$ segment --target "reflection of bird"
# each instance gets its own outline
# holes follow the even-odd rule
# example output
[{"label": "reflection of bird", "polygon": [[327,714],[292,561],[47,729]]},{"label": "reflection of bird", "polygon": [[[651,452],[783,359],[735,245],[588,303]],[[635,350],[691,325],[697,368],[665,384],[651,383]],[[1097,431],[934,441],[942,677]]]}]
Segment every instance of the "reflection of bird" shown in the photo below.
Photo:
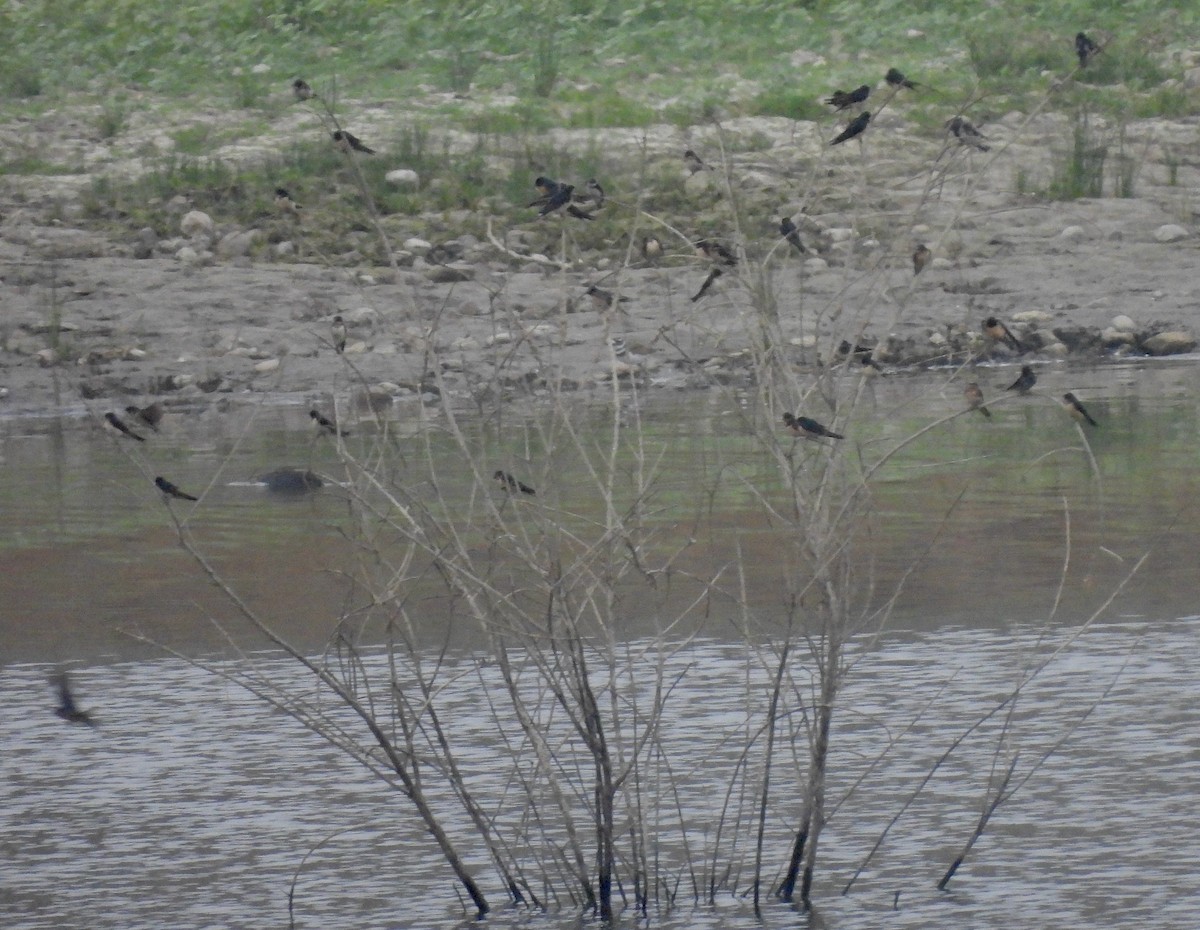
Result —
[{"label": "reflection of bird", "polygon": [[886,72],[885,80],[890,86],[901,88],[915,89],[919,84],[907,79],[906,76],[897,69],[893,67]]},{"label": "reflection of bird", "polygon": [[141,442],[145,441],[144,437],[131,430],[115,413],[109,412],[105,414],[105,420],[115,429],[119,432]]},{"label": "reflection of bird", "polygon": [[990,411],[983,405],[984,399],[983,393],[977,382],[968,382],[965,387],[964,394],[970,410],[978,410],[987,418],[991,417]]},{"label": "reflection of bird", "polygon": [[644,258],[649,261],[653,261],[662,256],[663,252],[663,247],[661,242],[656,236],[650,235],[644,237],[642,241],[641,251]]},{"label": "reflection of bird", "polygon": [[705,258],[714,262],[728,266],[733,266],[737,265],[737,259],[730,250],[717,240],[706,238],[698,241],[694,247],[698,257]]},{"label": "reflection of bird", "polygon": [[1075,40],[1075,48],[1079,61],[1081,67],[1085,67],[1091,59],[1100,51],[1100,47],[1089,37],[1082,31],[1077,33]]},{"label": "reflection of bird", "polygon": [[794,222],[788,217],[783,217],[780,221],[779,231],[781,236],[784,238],[802,254],[806,253],[807,250],[804,245],[799,234],[799,231]]},{"label": "reflection of bird", "polygon": [[960,144],[978,149],[983,152],[989,151],[990,147],[984,143],[985,136],[968,120],[960,116],[955,116],[946,122],[945,126],[950,133],[954,135]]},{"label": "reflection of bird", "polygon": [[1094,427],[1098,427],[1098,424],[1078,400],[1073,393],[1069,392],[1063,395],[1063,405],[1067,412],[1075,419],[1080,422],[1086,422]]},{"label": "reflection of bird", "polygon": [[792,434],[801,438],[816,439],[824,437],[834,439],[845,439],[843,435],[833,432],[815,420],[802,416],[797,417],[786,411],[783,415],[783,421]]},{"label": "reflection of bird", "polygon": [[1023,395],[1027,394],[1031,391],[1035,384],[1037,379],[1035,374],[1030,366],[1026,365],[1021,368],[1019,376],[1006,390],[1014,390]]},{"label": "reflection of bird", "polygon": [[870,85],[864,84],[849,93],[841,90],[835,90],[829,98],[825,101],[827,105],[834,106],[839,112],[856,104],[865,102],[869,97],[871,90]]},{"label": "reflection of bird", "polygon": [[291,197],[289,193],[286,189],[280,187],[275,189],[274,203],[276,207],[281,213],[296,214],[302,209]]},{"label": "reflection of bird", "polygon": [[358,138],[348,131],[342,130],[337,130],[332,133],[332,138],[337,147],[344,152],[358,151],[367,154],[375,154],[375,150],[371,149],[361,142]]},{"label": "reflection of bird", "polygon": [[993,316],[986,319],[983,324],[984,333],[994,341],[1003,343],[1018,352],[1022,351],[1022,345],[1011,332],[1006,325]]},{"label": "reflection of bird", "polygon": [[154,432],[158,432],[158,425],[164,417],[164,409],[161,403],[155,402],[145,407],[127,406],[124,411],[139,423],[149,428]]},{"label": "reflection of bird", "polygon": [[530,486],[525,484],[517,479],[512,475],[502,470],[497,470],[493,476],[503,489],[510,492],[520,492],[529,495],[536,495],[536,490]]},{"label": "reflection of bird", "polygon": [[865,131],[872,115],[868,111],[864,111],[848,124],[846,128],[836,137],[831,141],[830,145],[837,145],[850,139],[860,135]]},{"label": "reflection of bird", "polygon": [[349,432],[345,429],[341,429],[331,420],[323,415],[315,409],[311,409],[309,415],[319,428],[335,436],[348,436]]},{"label": "reflection of bird", "polygon": [[303,78],[296,78],[292,83],[292,90],[296,99],[300,101],[306,101],[316,96],[310,85]]},{"label": "reflection of bird", "polygon": [[912,260],[914,271],[914,275],[919,275],[922,270],[926,267],[932,258],[932,252],[924,243],[918,243],[912,255]]},{"label": "reflection of bird", "polygon": [[68,676],[65,672],[57,675],[51,679],[51,683],[57,687],[59,696],[59,705],[55,710],[56,715],[69,722],[94,727],[98,726],[88,713],[79,709],[70,688]]},{"label": "reflection of bird", "polygon": [[690,298],[691,302],[697,302],[707,293],[714,281],[722,275],[722,268],[714,266],[706,277],[697,293]]},{"label": "reflection of bird", "polygon": [[341,315],[336,315],[331,322],[331,334],[333,345],[337,354],[342,354],[345,350],[347,339],[347,327]]},{"label": "reflection of bird", "polygon": [[687,149],[684,153],[683,157],[685,165],[691,174],[704,170],[712,170],[693,150]]},{"label": "reflection of bird", "polygon": [[184,492],[174,484],[160,476],[155,478],[155,485],[166,495],[178,499],[197,502],[198,498]]}]

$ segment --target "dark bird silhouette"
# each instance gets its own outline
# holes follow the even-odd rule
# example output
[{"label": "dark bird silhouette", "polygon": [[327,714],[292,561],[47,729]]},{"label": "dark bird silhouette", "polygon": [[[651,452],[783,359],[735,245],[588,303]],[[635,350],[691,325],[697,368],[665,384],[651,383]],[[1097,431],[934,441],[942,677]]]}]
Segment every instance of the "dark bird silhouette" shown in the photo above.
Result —
[{"label": "dark bird silhouette", "polygon": [[311,419],[316,423],[319,428],[334,436],[350,436],[349,431],[340,428],[331,420],[323,415],[315,409],[311,409],[309,414]]},{"label": "dark bird silhouette", "polygon": [[896,68],[892,67],[887,72],[885,76],[885,80],[888,85],[899,88],[915,89],[920,85],[906,78],[906,76]]},{"label": "dark bird silhouette", "polygon": [[983,152],[989,151],[990,147],[983,141],[986,137],[968,120],[960,116],[955,116],[946,122],[945,127],[962,145],[975,148]]},{"label": "dark bird silhouette", "polygon": [[155,432],[159,431],[158,426],[164,416],[164,409],[161,403],[155,402],[144,407],[130,406],[125,406],[125,412],[140,424],[149,428]]},{"label": "dark bird silhouette", "polygon": [[144,442],[145,438],[134,431],[126,424],[113,412],[109,412],[105,414],[105,420],[115,429],[119,432],[132,438],[140,442]]},{"label": "dark bird silhouette", "polygon": [[344,353],[347,342],[347,327],[341,315],[336,315],[331,322],[331,337],[335,351],[338,355]]},{"label": "dark bird silhouette", "polygon": [[69,722],[94,727],[98,726],[90,714],[79,709],[70,688],[69,679],[65,672],[58,674],[51,679],[51,684],[55,685],[58,691],[59,703],[55,710],[56,715]]},{"label": "dark bird silhouette", "polygon": [[560,187],[559,182],[544,176],[538,176],[534,182],[535,187],[540,195],[536,199],[528,204],[529,207],[544,206]]},{"label": "dark bird silhouette", "polygon": [[783,217],[780,221],[779,231],[781,236],[785,239],[802,254],[807,252],[799,233],[798,229],[792,220],[788,217]]},{"label": "dark bird silhouette", "polygon": [[303,78],[296,78],[291,85],[293,93],[296,99],[303,102],[308,100],[316,96],[311,86]]},{"label": "dark bird silhouette", "polygon": [[1098,427],[1098,424],[1079,401],[1073,393],[1069,392],[1063,395],[1063,405],[1065,410],[1075,419],[1080,422],[1085,422],[1094,427]]},{"label": "dark bird silhouette", "polygon": [[595,285],[590,285],[585,293],[593,302],[599,310],[606,310],[611,308],[616,303],[625,303],[630,302],[631,298],[624,296],[618,297],[611,292],[607,290],[600,288]]},{"label": "dark bird silhouette", "polygon": [[836,137],[830,143],[830,145],[837,145],[862,134],[866,129],[871,118],[871,114],[867,111],[864,111],[848,124],[846,128]]},{"label": "dark bird silhouette", "polygon": [[993,316],[986,319],[983,324],[984,333],[994,341],[1002,343],[1018,352],[1023,351],[1023,346],[1011,332],[1005,324]]},{"label": "dark bird silhouette", "polygon": [[852,344],[846,340],[841,340],[837,350],[839,356],[854,358],[863,366],[872,368],[877,371],[882,372],[882,367],[873,359],[873,348],[857,344]]},{"label": "dark bird silhouette", "polygon": [[644,259],[648,261],[653,261],[661,257],[663,253],[663,247],[661,242],[656,236],[650,235],[644,237],[642,241],[641,251]]},{"label": "dark bird silhouette", "polygon": [[829,98],[825,101],[827,105],[834,106],[838,112],[867,100],[871,91],[870,85],[864,84],[849,92],[836,89]]},{"label": "dark bird silhouette", "polygon": [[292,198],[287,190],[281,187],[275,189],[274,203],[279,212],[296,215],[302,208]]},{"label": "dark bird silhouette", "polygon": [[558,184],[556,188],[546,197],[538,213],[539,217],[544,217],[563,207],[567,207],[566,212],[573,217],[590,221],[594,218],[577,208],[571,201],[574,194],[574,186],[569,184]]},{"label": "dark bird silhouette", "polygon": [[713,170],[693,150],[687,149],[684,153],[683,157],[685,165],[692,175],[700,171],[707,170]]},{"label": "dark bird silhouette", "polygon": [[375,150],[368,147],[349,131],[341,130],[335,130],[332,134],[332,138],[335,144],[344,152],[358,151],[367,154],[375,154]]},{"label": "dark bird silhouette", "polygon": [[706,238],[698,241],[694,247],[697,256],[724,265],[733,267],[737,264],[737,260],[733,253],[721,243],[714,239]]},{"label": "dark bird silhouette", "polygon": [[914,276],[919,275],[924,268],[928,265],[932,258],[932,252],[924,243],[918,243],[912,255],[912,260],[914,272]]},{"label": "dark bird silhouette", "polygon": [[968,382],[964,389],[964,393],[968,406],[968,410],[979,410],[985,417],[990,418],[992,413],[983,405],[984,401],[984,396],[982,391],[977,382]]},{"label": "dark bird silhouette", "polygon": [[1015,381],[1004,390],[1010,391],[1014,390],[1023,395],[1028,394],[1032,389],[1036,383],[1037,378],[1034,372],[1030,366],[1026,365],[1021,368],[1021,372]]},{"label": "dark bird silhouette", "polygon": [[166,496],[188,501],[198,501],[198,498],[184,492],[179,487],[160,476],[155,478],[155,484]]},{"label": "dark bird silhouette", "polygon": [[703,298],[710,288],[715,280],[723,274],[722,268],[714,266],[709,272],[697,293],[690,298],[691,302],[696,302]]},{"label": "dark bird silhouette", "polygon": [[1091,38],[1081,31],[1076,34],[1075,41],[1075,48],[1080,67],[1086,67],[1089,62],[1095,55],[1099,53],[1100,48]]},{"label": "dark bird silhouette", "polygon": [[529,495],[536,495],[536,490],[530,486],[520,481],[510,474],[502,470],[497,470],[493,476],[503,489],[511,493],[518,492]]},{"label": "dark bird silhouette", "polygon": [[784,424],[794,436],[809,439],[829,438],[834,439],[845,439],[843,435],[834,432],[815,420],[802,416],[798,417],[789,412],[784,412],[783,417]]}]

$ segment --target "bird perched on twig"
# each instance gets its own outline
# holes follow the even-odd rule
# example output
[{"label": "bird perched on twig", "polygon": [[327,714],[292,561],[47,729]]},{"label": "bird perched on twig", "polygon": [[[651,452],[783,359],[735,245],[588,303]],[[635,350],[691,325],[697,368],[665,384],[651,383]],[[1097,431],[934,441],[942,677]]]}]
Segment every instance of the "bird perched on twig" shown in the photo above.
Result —
[{"label": "bird perched on twig", "polygon": [[295,78],[291,85],[294,96],[299,101],[303,102],[317,96],[308,82],[301,78]]},{"label": "bird perched on twig", "polygon": [[798,250],[801,254],[805,254],[807,250],[803,243],[796,225],[789,217],[783,217],[780,221],[779,231],[781,236],[790,244]]},{"label": "bird perched on twig", "polygon": [[841,133],[830,142],[830,145],[837,145],[862,134],[866,129],[872,116],[868,111],[864,111],[851,121]]},{"label": "bird perched on twig", "polygon": [[135,432],[113,412],[107,412],[104,418],[109,425],[119,432],[131,438],[140,442],[144,442],[146,438]]},{"label": "bird perched on twig", "polygon": [[968,382],[964,389],[964,395],[968,404],[968,410],[978,410],[987,418],[991,418],[991,413],[984,404],[984,396],[982,391],[977,382]]},{"label": "bird perched on twig", "polygon": [[168,497],[189,501],[198,501],[198,498],[182,491],[177,485],[160,476],[155,478],[154,482],[157,488],[161,491]]},{"label": "bird perched on twig", "polygon": [[825,100],[826,104],[834,107],[839,112],[857,104],[865,102],[869,97],[871,90],[870,85],[864,84],[853,90],[848,92],[837,89]]},{"label": "bird perched on twig", "polygon": [[995,342],[1003,343],[1018,353],[1024,349],[1022,345],[1003,322],[993,316],[986,319],[983,324],[984,333]]},{"label": "bird perched on twig", "polygon": [[1073,418],[1080,422],[1085,422],[1096,428],[1099,425],[1079,401],[1073,393],[1069,392],[1063,395],[1063,407]]},{"label": "bird perched on twig", "polygon": [[339,129],[332,132],[332,138],[335,144],[342,151],[348,153],[352,151],[356,151],[368,154],[375,154],[375,150],[368,147],[349,131]]},{"label": "bird perched on twig", "polygon": [[65,672],[61,672],[50,679],[51,684],[55,685],[58,691],[59,702],[55,710],[56,715],[69,722],[94,727],[98,726],[90,714],[79,709],[70,688],[69,679]]},{"label": "bird perched on twig", "polygon": [[509,473],[502,470],[498,470],[493,474],[493,479],[498,482],[503,489],[511,493],[518,492],[529,495],[536,495],[536,490],[530,486],[522,482]]},{"label": "bird perched on twig", "polygon": [[844,435],[833,432],[817,421],[804,416],[796,416],[786,411],[783,415],[783,421],[785,425],[793,435],[801,438],[812,439],[828,438],[833,439],[844,439]]},{"label": "bird perched on twig", "polygon": [[888,85],[899,88],[915,89],[920,85],[906,78],[906,76],[896,68],[891,67],[885,75],[885,80]]},{"label": "bird perched on twig", "polygon": [[914,276],[919,275],[924,268],[928,265],[932,258],[932,251],[923,243],[917,243],[912,256],[912,260],[914,272]]},{"label": "bird perched on twig", "polygon": [[986,137],[968,120],[960,116],[955,116],[946,122],[945,127],[962,145],[975,148],[983,152],[989,151],[990,147],[983,141]]},{"label": "bird perched on twig", "polygon": [[1101,47],[1098,45],[1088,36],[1080,30],[1075,37],[1075,48],[1080,67],[1086,67],[1090,60],[1101,51]]},{"label": "bird perched on twig", "polygon": [[704,258],[716,263],[732,267],[737,264],[737,259],[730,250],[717,240],[709,238],[705,238],[696,242],[694,247],[697,257]]},{"label": "bird perched on twig", "polygon": [[1016,380],[1004,390],[1011,391],[1015,390],[1019,395],[1025,395],[1029,393],[1036,383],[1036,375],[1030,366],[1026,365],[1021,368],[1020,373]]}]

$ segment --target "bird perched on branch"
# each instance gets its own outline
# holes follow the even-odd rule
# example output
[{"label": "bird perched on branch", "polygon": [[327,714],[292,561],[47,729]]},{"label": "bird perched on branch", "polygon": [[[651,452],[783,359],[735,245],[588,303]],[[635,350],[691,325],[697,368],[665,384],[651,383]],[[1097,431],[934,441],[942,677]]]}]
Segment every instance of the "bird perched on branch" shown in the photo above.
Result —
[{"label": "bird perched on branch", "polygon": [[812,439],[828,438],[833,439],[844,439],[844,435],[833,432],[817,421],[804,416],[796,416],[786,411],[783,415],[783,421],[785,425],[793,435],[801,438]]},{"label": "bird perched on branch", "polygon": [[801,254],[805,254],[807,251],[800,236],[799,231],[794,222],[788,217],[783,217],[780,221],[779,231],[781,236],[790,244],[798,250]]},{"label": "bird perched on branch", "polygon": [[155,402],[144,407],[126,406],[125,412],[140,424],[146,426],[155,432],[159,432],[158,425],[164,417],[164,409],[161,403]]},{"label": "bird perched on branch", "polygon": [[837,145],[862,134],[866,129],[871,118],[871,114],[867,111],[864,111],[848,124],[846,128],[836,137],[830,143],[830,145]]},{"label": "bird perched on branch", "polygon": [[113,412],[107,412],[104,417],[107,423],[119,432],[131,438],[140,442],[144,442],[146,438],[135,432]]},{"label": "bird perched on branch", "polygon": [[1075,48],[1080,67],[1086,67],[1089,62],[1093,57],[1100,52],[1101,48],[1088,36],[1080,30],[1075,37]]},{"label": "bird perched on branch", "polygon": [[530,486],[522,482],[509,473],[502,470],[498,470],[493,474],[493,479],[498,482],[503,489],[511,493],[518,492],[529,495],[536,495],[536,490]]},{"label": "bird perched on branch", "polygon": [[991,413],[984,405],[984,396],[982,391],[977,382],[968,382],[964,389],[964,393],[968,406],[968,410],[979,410],[984,417],[991,418]]},{"label": "bird perched on branch", "polygon": [[722,265],[733,266],[737,265],[737,259],[731,251],[716,239],[705,238],[696,242],[694,247],[697,257],[704,258]]},{"label": "bird perched on branch", "polygon": [[924,243],[918,243],[912,255],[912,260],[914,272],[914,276],[919,275],[924,268],[928,265],[932,258],[932,252]]},{"label": "bird perched on branch", "polygon": [[1004,390],[1011,391],[1015,390],[1019,395],[1025,395],[1029,393],[1036,383],[1036,375],[1030,366],[1026,365],[1021,368],[1020,373],[1016,380]]},{"label": "bird perched on branch", "polygon": [[1017,352],[1021,352],[1024,348],[1003,322],[992,316],[984,320],[983,327],[984,333],[994,341],[1002,343]]},{"label": "bird perched on branch", "polygon": [[888,85],[899,88],[915,89],[920,85],[906,78],[906,76],[896,68],[892,67],[887,72],[885,76],[885,80]]},{"label": "bird perched on branch", "polygon": [[69,679],[66,673],[62,672],[51,678],[51,684],[55,685],[58,691],[59,702],[55,710],[56,715],[70,723],[85,725],[93,728],[97,726],[90,714],[79,709],[70,688]]},{"label": "bird perched on branch", "polygon": [[975,148],[983,152],[989,151],[990,147],[983,141],[986,137],[968,120],[960,116],[955,116],[946,122],[945,127],[962,145]]},{"label": "bird perched on branch", "polygon": [[184,492],[179,487],[160,476],[155,478],[154,482],[157,488],[161,491],[168,497],[189,501],[198,501],[198,498]]},{"label": "bird perched on branch", "polygon": [[848,92],[837,89],[825,100],[826,104],[834,107],[839,112],[857,104],[865,102],[869,97],[871,90],[870,85],[864,84],[853,90]]},{"label": "bird perched on branch", "polygon": [[367,154],[375,154],[375,150],[368,147],[349,131],[339,129],[332,132],[332,138],[337,147],[344,152],[358,151]]},{"label": "bird perched on branch", "polygon": [[296,78],[292,83],[291,87],[294,95],[297,100],[303,102],[311,99],[317,96],[308,82],[301,78]]},{"label": "bird perched on branch", "polygon": [[1099,425],[1079,401],[1073,393],[1069,392],[1063,395],[1063,407],[1073,418],[1080,422],[1085,422],[1096,428]]}]

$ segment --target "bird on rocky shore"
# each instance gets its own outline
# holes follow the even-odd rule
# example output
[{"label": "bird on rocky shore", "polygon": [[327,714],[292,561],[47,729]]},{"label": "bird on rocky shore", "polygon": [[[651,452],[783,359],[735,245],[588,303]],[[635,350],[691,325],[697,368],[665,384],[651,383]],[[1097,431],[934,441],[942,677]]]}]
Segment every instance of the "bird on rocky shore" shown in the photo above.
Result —
[{"label": "bird on rocky shore", "polygon": [[331,338],[336,354],[343,354],[346,347],[348,334],[346,325],[341,315],[335,315],[331,323]]},{"label": "bird on rocky shore", "polygon": [[320,429],[334,436],[349,436],[349,431],[340,428],[331,420],[323,415],[315,409],[311,409],[309,415],[310,417]]},{"label": "bird on rocky shore", "polygon": [[796,225],[789,217],[783,217],[780,221],[779,231],[781,236],[790,244],[798,250],[801,254],[805,254],[807,250],[803,243]]},{"label": "bird on rocky shore", "polygon": [[830,146],[840,144],[862,134],[866,129],[872,116],[868,111],[864,111],[852,120],[842,132],[830,142]]},{"label": "bird on rocky shore", "polygon": [[285,188],[277,187],[274,193],[274,203],[278,212],[293,215],[297,215],[301,209],[300,205],[294,201],[289,193]]},{"label": "bird on rocky shore", "polygon": [[1022,345],[1011,332],[1006,325],[995,317],[991,316],[984,320],[983,325],[984,333],[992,340],[1006,345],[1018,353],[1023,350]]},{"label": "bird on rocky shore", "polygon": [[869,97],[871,90],[870,85],[864,84],[853,90],[848,92],[837,89],[825,100],[826,104],[834,107],[839,112],[857,104],[865,102]]},{"label": "bird on rocky shore", "polygon": [[888,85],[899,88],[915,89],[920,85],[910,80],[901,72],[892,66],[885,74],[885,80]]},{"label": "bird on rocky shore", "polygon": [[135,432],[113,412],[107,412],[104,417],[108,424],[119,432],[140,442],[144,442],[146,438]]},{"label": "bird on rocky shore", "polygon": [[723,273],[722,268],[718,266],[714,266],[709,272],[697,293],[690,298],[691,303],[698,302],[708,292],[712,285]]},{"label": "bird on rocky shore", "polygon": [[356,151],[368,154],[376,154],[375,150],[371,149],[363,143],[358,138],[348,131],[339,129],[332,132],[332,138],[334,142],[341,151],[348,153],[352,151]]},{"label": "bird on rocky shore", "polygon": [[1073,393],[1069,392],[1064,394],[1062,403],[1065,410],[1075,419],[1080,422],[1085,422],[1094,427],[1098,427],[1098,424],[1080,402]]},{"label": "bird on rocky shore", "polygon": [[984,404],[984,395],[978,383],[973,381],[967,383],[964,389],[964,395],[968,404],[968,410],[979,410],[984,417],[991,418],[991,413]]},{"label": "bird on rocky shore", "polygon": [[159,426],[164,416],[165,411],[161,403],[155,402],[141,408],[131,405],[125,407],[125,412],[140,424],[149,428],[155,432],[159,432]]},{"label": "bird on rocky shore", "polygon": [[511,493],[518,492],[529,495],[536,495],[536,490],[530,486],[520,481],[512,475],[502,470],[498,470],[494,473],[493,477],[503,489]]},{"label": "bird on rocky shore", "polygon": [[1086,67],[1089,62],[1101,49],[1092,39],[1080,30],[1075,37],[1075,48],[1080,67]]},{"label": "bird on rocky shore", "polygon": [[316,96],[316,95],[309,83],[301,78],[296,78],[291,85],[293,93],[296,99],[301,102],[309,100]]},{"label": "bird on rocky shore", "polygon": [[975,148],[983,152],[989,151],[990,147],[983,141],[986,137],[968,120],[960,116],[955,116],[946,122],[945,127],[962,145]]},{"label": "bird on rocky shore", "polygon": [[183,491],[177,486],[160,476],[155,478],[154,482],[157,488],[161,491],[168,497],[189,501],[198,501],[198,498]]},{"label": "bird on rocky shore", "polygon": [[1026,365],[1022,367],[1019,375],[1015,381],[1004,390],[1011,391],[1015,390],[1019,395],[1025,395],[1029,393],[1036,383],[1036,375],[1030,366]]},{"label": "bird on rocky shore", "polygon": [[918,243],[912,255],[912,260],[914,271],[914,276],[919,275],[924,268],[928,265],[932,258],[932,252],[924,243]]},{"label": "bird on rocky shore", "polygon": [[713,170],[698,155],[695,151],[689,148],[684,152],[683,159],[686,167],[691,174],[706,170]]},{"label": "bird on rocky shore", "polygon": [[844,435],[833,432],[817,421],[804,416],[796,416],[786,411],[783,415],[783,421],[785,425],[793,435],[801,438],[812,439],[828,438],[833,439],[844,439]]},{"label": "bird on rocky shore", "polygon": [[55,685],[58,691],[59,702],[55,710],[56,715],[70,723],[85,725],[93,728],[98,726],[90,714],[79,709],[70,688],[69,679],[65,672],[61,672],[51,678],[51,684]]}]

